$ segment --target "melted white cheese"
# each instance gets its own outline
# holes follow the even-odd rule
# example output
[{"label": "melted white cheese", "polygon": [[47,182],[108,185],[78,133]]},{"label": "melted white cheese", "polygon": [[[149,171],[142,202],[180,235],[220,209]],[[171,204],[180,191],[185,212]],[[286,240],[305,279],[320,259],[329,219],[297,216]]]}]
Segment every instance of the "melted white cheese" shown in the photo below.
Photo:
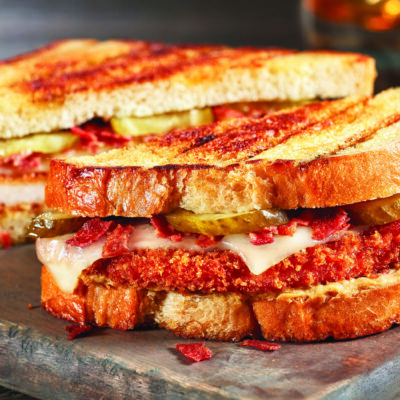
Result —
[{"label": "melted white cheese", "polygon": [[0,203],[4,203],[9,206],[21,203],[43,203],[44,201],[45,183],[34,183],[30,184],[18,184],[12,185],[4,184],[0,185]]},{"label": "melted white cheese", "polygon": [[52,274],[61,290],[65,292],[71,293],[76,285],[81,271],[91,265],[92,263],[101,258],[102,248],[106,239],[99,240],[92,245],[86,248],[81,248],[68,245],[65,242],[75,234],[69,234],[53,238],[41,239],[36,240],[36,251],[39,259],[48,269]]},{"label": "melted white cheese", "polygon": [[253,274],[258,275],[264,272],[271,267],[281,261],[293,254],[308,247],[311,247],[322,242],[312,239],[312,230],[307,227],[299,227],[293,236],[274,236],[274,243],[256,246],[250,243],[247,235],[239,234],[225,236],[221,242],[224,248],[228,249],[241,256],[241,257]]},{"label": "melted white cheese", "polygon": [[[213,246],[203,249],[196,245],[196,239],[192,237],[184,237],[182,241],[176,242],[157,237],[154,230],[149,224],[136,226],[129,242],[129,249],[142,248],[150,249],[167,248],[178,248],[197,251],[229,250],[241,256],[251,272],[257,275],[262,273],[274,265],[293,254],[301,250],[315,245],[322,242],[311,239],[312,233],[311,228],[299,227],[293,236],[274,236],[274,243],[258,246],[252,245],[246,234],[238,234],[225,236],[222,241]],[[40,261],[47,267],[54,277],[58,285],[63,291],[71,293],[75,288],[81,271],[89,266],[96,260],[101,258],[102,248],[106,239],[100,240],[85,249],[68,245],[65,242],[74,235],[70,234],[54,238],[44,239],[38,239],[36,243],[37,254]]]}]

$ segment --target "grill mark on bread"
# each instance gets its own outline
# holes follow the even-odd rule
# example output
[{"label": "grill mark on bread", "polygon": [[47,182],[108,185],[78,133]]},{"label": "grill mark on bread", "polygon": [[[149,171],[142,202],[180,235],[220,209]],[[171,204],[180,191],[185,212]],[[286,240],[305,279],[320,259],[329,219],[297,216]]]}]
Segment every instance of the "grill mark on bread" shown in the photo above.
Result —
[{"label": "grill mark on bread", "polygon": [[333,152],[329,153],[329,156],[335,156],[339,152],[343,150],[348,149],[351,147],[355,148],[356,146],[369,140],[380,130],[388,127],[400,121],[400,114],[394,114],[380,122],[375,129],[371,129],[366,135],[359,138],[355,140],[350,139],[346,141],[345,145],[337,147],[339,148]]},{"label": "grill mark on bread", "polygon": [[[252,120],[248,121],[237,129],[226,130],[222,135],[218,136],[211,142],[208,141],[203,145],[196,147],[196,152],[209,153],[217,153],[219,159],[226,160],[234,158],[238,161],[251,159],[253,157],[286,141],[294,136],[300,136],[306,133],[316,125],[322,127],[330,123],[328,120],[323,121],[319,118],[313,118],[317,113],[325,108],[329,109],[332,104],[328,102],[324,102],[324,104],[318,103],[310,105],[290,113],[283,112],[272,117],[264,118],[258,121]],[[349,109],[359,106],[359,104],[353,104],[346,108],[332,113],[329,117],[334,118],[338,115],[347,113]]]},{"label": "grill mark on bread", "polygon": [[[238,119],[231,121],[224,121],[206,126],[173,131],[164,136],[150,137],[146,143],[160,148],[172,147],[176,153],[176,158],[178,162],[184,164],[186,160],[195,159],[199,161],[208,161],[207,154],[220,160],[232,160],[239,161],[253,157],[258,154],[288,140],[291,136],[306,134],[310,128],[318,124],[321,128],[330,123],[328,118],[333,118],[340,114],[346,114],[349,110],[366,102],[366,98],[349,101],[349,104],[339,101],[315,103],[291,112],[284,112],[258,119]],[[324,116],[326,120],[321,120]]]},{"label": "grill mark on bread", "polygon": [[[114,88],[135,83],[144,83],[167,78],[184,71],[188,71],[194,68],[198,70],[192,77],[198,80],[208,71],[202,71],[203,65],[210,69],[215,65],[222,65],[229,62],[229,68],[254,67],[260,66],[260,62],[276,57],[296,53],[293,51],[278,49],[266,51],[261,49],[249,48],[232,49],[222,46],[187,46],[165,45],[158,43],[149,43],[141,42],[138,47],[136,42],[125,42],[129,47],[121,54],[103,59],[101,64],[92,64],[84,59],[79,62],[72,60],[72,62],[63,64],[63,68],[59,68],[59,62],[37,63],[35,69],[24,81],[15,83],[12,88],[25,92],[31,93],[34,100],[38,102],[62,99],[68,94],[89,90],[95,91]],[[134,46],[131,51],[130,46]]]}]

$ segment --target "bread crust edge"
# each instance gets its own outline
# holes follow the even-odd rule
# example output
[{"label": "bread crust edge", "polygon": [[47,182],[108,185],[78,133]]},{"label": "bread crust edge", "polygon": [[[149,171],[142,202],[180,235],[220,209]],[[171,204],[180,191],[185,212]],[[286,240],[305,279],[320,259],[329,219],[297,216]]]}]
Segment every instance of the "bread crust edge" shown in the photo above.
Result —
[{"label": "bread crust edge", "polygon": [[[247,336],[256,335],[260,328],[264,338],[268,340],[293,341],[320,341],[330,337],[337,339],[349,339],[381,332],[389,328],[400,320],[400,284],[397,280],[391,286],[363,288],[357,293],[349,294],[340,293],[310,297],[306,295],[291,298],[285,297],[242,296],[231,293],[207,295],[183,295],[174,293],[175,298],[169,299],[169,304],[164,303],[168,294],[164,292],[139,291],[129,288],[108,289],[100,286],[80,287],[72,294],[62,292],[49,271],[43,266],[41,279],[42,287],[42,305],[46,311],[56,317],[82,324],[87,323],[119,329],[132,329],[140,325],[156,324],[171,330],[176,334],[186,337],[224,341],[237,341]],[[215,316],[209,314],[212,309],[222,315],[221,320],[213,321]],[[190,305],[191,301],[197,305],[193,309]],[[198,321],[192,320],[197,316]]]},{"label": "bread crust edge", "polygon": [[[302,162],[291,160],[278,161],[273,163],[260,160],[220,168],[211,166],[176,165],[161,168],[81,166],[68,163],[62,160],[52,160],[46,191],[46,202],[49,206],[66,212],[93,217],[103,217],[111,215],[130,217],[141,216],[145,217],[168,212],[179,207],[199,213],[223,213],[238,212],[275,207],[285,209],[327,207],[353,203],[376,198],[387,197],[400,192],[400,169],[398,168],[400,156],[400,143],[396,143],[392,146],[371,151],[333,157],[320,158],[309,162]],[[89,202],[86,193],[91,193]],[[379,172],[385,171],[384,178]],[[125,182],[122,187],[118,182]],[[356,189],[353,182],[357,182]],[[157,191],[153,190],[157,184]]]}]

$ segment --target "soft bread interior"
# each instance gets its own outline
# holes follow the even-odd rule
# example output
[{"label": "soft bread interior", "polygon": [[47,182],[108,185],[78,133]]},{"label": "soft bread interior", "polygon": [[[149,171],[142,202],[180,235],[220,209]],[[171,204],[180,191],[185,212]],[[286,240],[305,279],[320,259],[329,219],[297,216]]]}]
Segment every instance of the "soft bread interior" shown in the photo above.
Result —
[{"label": "soft bread interior", "polygon": [[48,132],[81,124],[96,116],[107,118],[115,116],[144,116],[241,101],[274,100],[294,100],[318,98],[336,98],[352,94],[371,95],[376,73],[374,59],[359,54],[323,52],[298,52],[276,49],[255,49],[245,48],[233,49],[222,46],[175,46],[139,41],[123,41],[67,40],[54,43],[30,53],[0,63],[0,138],[8,138],[38,132]]}]

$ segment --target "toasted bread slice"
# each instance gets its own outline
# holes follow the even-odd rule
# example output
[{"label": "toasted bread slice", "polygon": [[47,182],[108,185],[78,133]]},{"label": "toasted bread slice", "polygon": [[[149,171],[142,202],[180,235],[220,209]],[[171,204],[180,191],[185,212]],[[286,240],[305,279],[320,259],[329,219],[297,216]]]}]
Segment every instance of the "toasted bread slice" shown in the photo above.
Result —
[{"label": "toasted bread slice", "polygon": [[85,287],[73,294],[62,292],[45,266],[42,271],[42,305],[48,312],[57,317],[80,323],[92,323],[99,326],[107,326],[118,329],[130,329],[143,324],[157,324],[168,329],[181,336],[229,341],[236,341],[246,336],[257,333],[260,326],[264,338],[271,340],[306,341],[321,340],[331,336],[337,339],[357,337],[379,332],[389,328],[392,324],[400,321],[400,271],[394,271],[381,275],[375,279],[361,278],[324,285],[320,285],[308,290],[291,290],[278,294],[271,294],[248,296],[232,293],[200,295],[158,291],[136,290],[128,287],[108,288],[95,284]]},{"label": "toasted bread slice", "polygon": [[234,49],[222,46],[190,45],[174,45],[137,41],[126,41],[66,40],[57,42],[28,54],[0,62],[0,138],[8,138],[38,132],[45,132],[66,128],[83,123],[96,116],[107,118],[114,116],[144,116],[241,101],[278,100],[297,100],[319,98],[335,98],[352,94],[371,95],[376,74],[374,59],[358,54],[316,51],[300,53],[292,50],[243,48]]},{"label": "toasted bread slice", "polygon": [[371,98],[350,98],[329,102],[324,102],[254,120],[244,118],[181,131],[174,131],[162,137],[152,138],[145,143],[91,157],[52,161],[45,199],[50,206],[70,213],[91,216],[117,215],[131,217],[158,214],[180,207],[200,213],[237,212],[274,207],[286,209],[335,206],[388,196],[400,192],[400,89],[391,89]]}]

